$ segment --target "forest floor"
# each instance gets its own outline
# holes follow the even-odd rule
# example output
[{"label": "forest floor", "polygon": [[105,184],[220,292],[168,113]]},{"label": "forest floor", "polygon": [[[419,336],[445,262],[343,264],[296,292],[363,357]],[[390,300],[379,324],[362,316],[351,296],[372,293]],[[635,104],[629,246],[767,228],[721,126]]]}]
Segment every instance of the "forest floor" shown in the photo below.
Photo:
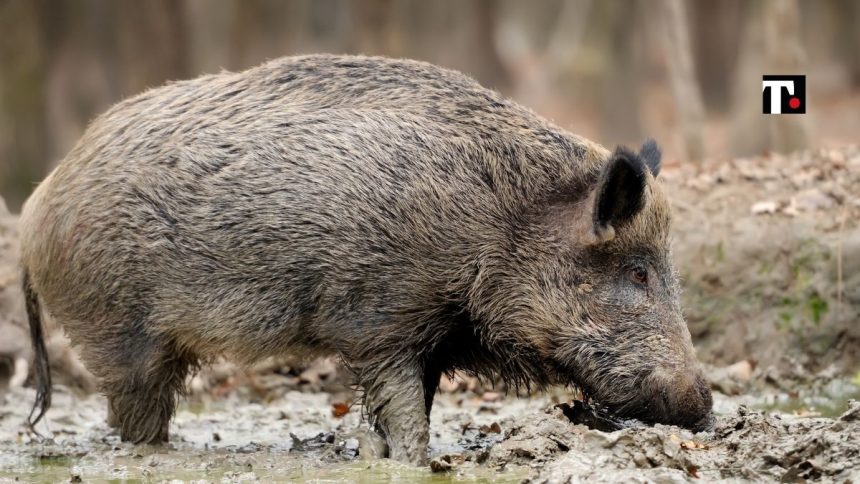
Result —
[{"label": "forest floor", "polygon": [[717,424],[713,431],[694,434],[676,427],[631,425],[618,431],[600,431],[572,401],[574,395],[562,388],[524,397],[506,395],[470,379],[443,380],[432,414],[431,465],[418,468],[366,457],[370,441],[343,371],[327,360],[305,365],[268,362],[244,371],[222,362],[189,380],[189,397],[181,404],[171,428],[171,443],[163,448],[122,444],[105,424],[105,399],[91,392],[92,383],[57,333],[50,348],[58,382],[52,409],[38,429],[50,439],[36,436],[23,425],[35,391],[15,384],[15,362],[29,357],[12,255],[16,249],[14,216],[0,214],[0,274],[0,389],[13,383],[0,397],[0,481],[104,481],[133,480],[377,482],[509,481],[513,482],[622,481],[765,480],[795,482],[817,480],[839,482],[860,480],[860,402],[860,358],[860,148],[846,148],[710,162],[700,168],[667,166],[663,178],[674,205],[675,257],[685,290],[684,305],[690,329],[714,391]]},{"label": "forest floor", "polygon": [[360,410],[356,408],[337,418],[328,394],[291,391],[268,403],[234,396],[205,404],[183,403],[175,416],[168,447],[123,444],[104,422],[106,403],[100,395],[79,398],[59,391],[49,416],[52,439],[42,440],[21,427],[35,393],[29,389],[15,390],[0,411],[0,481],[87,482],[133,480],[328,482],[433,482],[489,480],[508,482],[565,482],[570,479],[618,482],[641,481],[682,482],[697,479],[741,479],[795,482],[810,478],[841,482],[860,478],[860,402],[845,400],[851,394],[858,397],[858,388],[845,380],[832,380],[826,393],[815,393],[813,397],[800,397],[800,405],[774,406],[774,401],[788,402],[797,397],[779,393],[740,398],[716,394],[717,425],[715,431],[696,434],[671,426],[635,427],[606,433],[573,423],[548,395],[493,400],[449,392],[438,395],[432,412],[431,465],[422,468],[403,465],[384,459],[362,459],[366,431],[360,424]]}]

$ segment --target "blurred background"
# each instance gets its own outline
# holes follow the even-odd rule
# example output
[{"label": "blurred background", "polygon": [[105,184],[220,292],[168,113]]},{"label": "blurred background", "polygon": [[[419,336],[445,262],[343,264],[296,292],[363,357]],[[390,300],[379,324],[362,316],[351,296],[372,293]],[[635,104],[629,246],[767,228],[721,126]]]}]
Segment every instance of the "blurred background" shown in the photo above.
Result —
[{"label": "blurred background", "polygon": [[[860,0],[778,0],[744,1],[545,0],[537,2],[510,0],[109,0],[0,0],[0,194],[15,213],[36,183],[63,157],[93,118],[119,100],[171,80],[189,78],[222,70],[241,70],[279,56],[321,52],[367,54],[414,58],[461,70],[577,133],[608,145],[639,143],[646,136],[656,137],[666,149],[669,165],[716,157],[741,156],[819,146],[840,146],[855,140],[860,124]],[[765,74],[807,74],[807,116],[765,116],[761,114],[761,76]]]},{"label": "blurred background", "polygon": [[[547,417],[546,406],[572,399],[569,389],[557,388],[518,400],[503,387],[460,373],[442,379],[434,410],[434,443],[463,458],[475,449],[505,479],[518,464],[534,482],[583,480],[581,463],[590,461],[599,480],[630,481],[630,464],[672,467],[687,478],[721,479],[795,481],[820,478],[856,482],[860,418],[847,401],[860,395],[860,0],[0,0],[0,451],[0,479],[80,482],[91,479],[217,479],[222,471],[233,482],[253,469],[263,481],[332,477],[303,472],[352,461],[361,450],[348,433],[360,423],[351,374],[333,360],[268,359],[248,369],[220,359],[190,377],[174,427],[180,436],[175,452],[145,458],[105,437],[103,398],[60,327],[47,320],[48,351],[57,392],[47,419],[55,432],[54,446],[46,446],[22,425],[35,394],[28,382],[32,355],[20,279],[18,211],[33,188],[79,139],[89,122],[117,101],[170,81],[223,70],[238,71],[281,56],[322,52],[382,55],[415,58],[463,71],[571,131],[611,147],[655,137],[665,150],[660,178],[672,203],[673,256],[681,278],[683,313],[715,398],[715,408],[732,443],[715,447],[722,460],[704,460],[706,447],[679,447],[677,435],[641,433],[633,451],[614,446],[577,447],[563,436],[570,422]],[[806,75],[806,115],[762,115],[762,74]],[[671,448],[679,460],[651,459]],[[209,453],[218,448],[236,451],[237,457]],[[747,408],[775,412],[769,421]],[[677,474],[646,474],[660,481]]]}]

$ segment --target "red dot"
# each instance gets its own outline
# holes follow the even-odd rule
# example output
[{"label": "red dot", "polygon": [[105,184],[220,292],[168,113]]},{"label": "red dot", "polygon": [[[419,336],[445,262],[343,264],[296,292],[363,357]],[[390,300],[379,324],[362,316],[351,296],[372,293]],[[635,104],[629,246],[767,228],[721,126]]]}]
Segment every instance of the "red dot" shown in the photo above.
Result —
[{"label": "red dot", "polygon": [[800,107],[801,103],[800,99],[797,97],[793,97],[789,99],[789,106],[793,109],[797,109]]}]

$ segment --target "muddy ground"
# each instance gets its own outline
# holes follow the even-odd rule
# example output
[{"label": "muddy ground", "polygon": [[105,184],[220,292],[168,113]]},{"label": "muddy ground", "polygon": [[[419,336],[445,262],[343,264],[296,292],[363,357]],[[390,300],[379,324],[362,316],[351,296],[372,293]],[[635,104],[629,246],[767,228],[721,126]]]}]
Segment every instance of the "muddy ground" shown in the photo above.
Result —
[{"label": "muddy ground", "polygon": [[673,166],[670,159],[664,177],[675,209],[675,254],[685,290],[684,300],[689,326],[715,392],[716,429],[695,435],[676,427],[635,425],[612,432],[586,426],[587,415],[571,401],[575,394],[562,388],[531,396],[505,395],[471,379],[443,380],[432,415],[431,464],[421,469],[366,457],[371,445],[346,374],[332,362],[267,362],[247,370],[221,362],[188,380],[189,396],[179,407],[167,447],[133,446],[119,442],[104,423],[105,403],[60,332],[52,331],[50,350],[57,384],[53,408],[37,430],[49,438],[40,438],[22,425],[35,394],[26,384],[29,353],[15,265],[15,216],[0,212],[0,481],[113,481],[120,480],[377,482],[509,481],[513,482],[754,480],[798,482],[809,480],[840,482],[860,481],[860,403],[860,359],[860,148],[847,148],[733,160],[713,160],[703,167]]},{"label": "muddy ground", "polygon": [[800,482],[806,479],[845,482],[860,480],[860,401],[860,388],[844,379],[832,379],[824,387],[796,389],[794,393],[768,392],[731,398],[717,392],[715,406],[719,419],[714,431],[696,434],[671,426],[636,426],[608,433],[570,422],[570,407],[554,403],[571,397],[564,391],[522,398],[459,391],[439,394],[432,414],[431,465],[419,469],[386,460],[362,458],[368,439],[357,405],[340,415],[341,401],[329,393],[286,390],[276,398],[262,399],[254,392],[234,391],[229,396],[184,402],[176,415],[168,447],[136,446],[120,442],[104,422],[106,400],[97,395],[79,398],[60,387],[47,423],[38,429],[53,438],[41,439],[22,426],[35,392],[25,387],[13,390],[0,410],[0,481],[85,482],[136,480],[324,482],[445,482],[449,481],[558,482],[589,480],[612,482],[741,479]]}]

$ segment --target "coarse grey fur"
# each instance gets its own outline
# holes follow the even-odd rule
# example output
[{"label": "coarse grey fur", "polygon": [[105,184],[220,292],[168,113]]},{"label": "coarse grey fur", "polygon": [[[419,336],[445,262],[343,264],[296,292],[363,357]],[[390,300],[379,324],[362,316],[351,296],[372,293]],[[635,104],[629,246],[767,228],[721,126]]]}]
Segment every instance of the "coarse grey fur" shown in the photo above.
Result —
[{"label": "coarse grey fur", "polygon": [[613,153],[559,128],[461,74],[421,62],[363,57],[315,55],[279,59],[240,73],[226,72],[162,86],[121,102],[93,122],[81,140],[27,201],[21,219],[23,269],[42,306],[63,326],[110,401],[109,420],[127,441],[164,442],[176,398],[189,367],[223,354],[245,363],[284,353],[339,356],[355,371],[369,416],[388,442],[392,458],[417,463],[425,460],[431,403],[441,374],[460,369],[519,385],[573,384],[620,414],[702,428],[710,417],[710,401],[678,303],[677,282],[670,263],[668,203],[656,178],[660,152],[651,141],[640,154],[621,149]]}]

